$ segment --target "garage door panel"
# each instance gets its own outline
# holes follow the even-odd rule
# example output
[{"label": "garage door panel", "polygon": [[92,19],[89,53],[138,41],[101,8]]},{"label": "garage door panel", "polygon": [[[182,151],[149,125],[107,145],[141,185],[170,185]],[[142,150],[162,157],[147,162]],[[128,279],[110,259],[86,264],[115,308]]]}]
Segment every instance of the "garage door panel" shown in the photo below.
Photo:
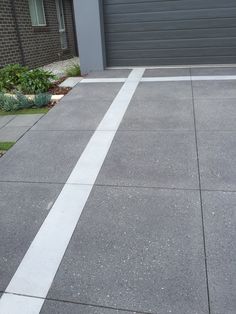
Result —
[{"label": "garage door panel", "polygon": [[107,32],[107,39],[109,42],[134,41],[138,41],[136,40],[143,41],[161,39],[186,39],[205,38],[230,37],[235,36],[236,32],[236,28],[217,28],[213,29],[196,29],[161,31],[139,32],[134,32],[116,33],[112,34]]},{"label": "garage door panel", "polygon": [[115,50],[133,50],[131,49],[138,50],[142,50],[145,46],[145,49],[151,49],[149,50],[160,48],[160,49],[167,48],[171,48],[175,49],[179,48],[212,47],[235,47],[236,38],[228,38],[214,38],[196,39],[192,39],[184,40],[186,39],[178,40],[164,40],[148,41],[142,42],[138,41],[134,42],[116,42],[110,43],[107,47],[108,52]]},{"label": "garage door panel", "polygon": [[200,19],[172,21],[153,22],[133,23],[123,23],[109,24],[108,29],[109,33],[127,32],[127,28],[131,32],[147,31],[164,30],[185,29],[218,28],[225,27],[223,28],[236,27],[236,18],[220,18],[218,19]]},{"label": "garage door panel", "polygon": [[145,2],[135,3],[131,4],[127,3],[113,5],[115,4],[111,0],[109,5],[106,6],[106,14],[130,13],[134,13],[134,14],[146,12],[148,9],[148,12],[173,11],[181,10],[185,10],[186,8],[195,10],[196,9],[215,9],[227,7],[231,6],[235,6],[235,0],[228,0],[224,2],[221,0],[215,0],[214,3],[210,0],[200,0],[196,1],[181,0],[177,1],[173,1],[155,2],[157,1]]},{"label": "garage door panel", "polygon": [[[118,66],[155,66],[162,65],[160,66],[177,65],[188,65],[203,64],[203,60],[202,57],[189,57],[181,56],[183,57],[167,58],[161,58],[161,60],[158,58],[142,58],[133,59],[135,58],[119,59],[112,59],[112,63]],[[204,58],[204,64],[218,64],[222,63],[222,56],[211,56],[213,57],[208,57]],[[235,57],[229,56],[224,56],[224,63],[227,64],[231,64],[235,63]]]},{"label": "garage door panel", "polygon": [[105,41],[107,53],[107,64],[112,66],[133,65],[154,65],[212,63],[236,63],[236,0],[163,0],[148,0],[144,1],[136,0],[104,0],[104,13]]},{"label": "garage door panel", "polygon": [[168,49],[146,50],[129,50],[123,51],[119,50],[115,51],[111,51],[109,54],[110,58],[114,59],[118,58],[122,59],[126,59],[128,54],[129,58],[153,58],[154,55],[156,57],[154,58],[177,57],[182,57],[183,55],[187,57],[209,56],[224,56],[226,55],[231,56],[235,56],[236,54],[236,46],[234,47],[230,47],[220,48],[216,50],[215,48],[190,48],[184,49],[186,48],[178,49],[176,52],[175,49]]},{"label": "garage door panel", "polygon": [[236,8],[234,7],[232,8],[217,9],[195,10],[196,11],[191,10],[177,11],[167,12],[153,12],[147,13],[133,14],[132,19],[130,14],[123,14],[107,15],[105,22],[106,24],[115,23],[130,23],[130,21],[135,22],[145,22],[166,21],[181,20],[186,19],[219,18],[228,17],[235,18],[236,14]]}]

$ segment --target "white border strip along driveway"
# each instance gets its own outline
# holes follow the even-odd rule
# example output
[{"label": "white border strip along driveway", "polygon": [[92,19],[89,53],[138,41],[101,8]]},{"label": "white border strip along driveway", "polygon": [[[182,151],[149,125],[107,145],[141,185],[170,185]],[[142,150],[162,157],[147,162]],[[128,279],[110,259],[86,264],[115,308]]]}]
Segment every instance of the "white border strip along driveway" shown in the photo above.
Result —
[{"label": "white border strip along driveway", "polygon": [[90,193],[110,147],[118,128],[145,70],[143,67],[132,71],[111,105],[89,142],[52,208],[33,241],[7,288],[0,301],[0,314],[39,314],[59,266]]},{"label": "white border strip along driveway", "polygon": [[[141,79],[141,82],[160,82],[189,81],[208,81],[229,80],[236,80],[236,75],[224,75],[204,76],[192,76],[188,75],[190,76],[184,76],[164,77],[145,77]],[[92,79],[87,78],[89,79],[84,79],[80,82],[83,83],[110,83],[121,82],[125,82],[126,78],[99,78],[95,79],[91,78]]]}]

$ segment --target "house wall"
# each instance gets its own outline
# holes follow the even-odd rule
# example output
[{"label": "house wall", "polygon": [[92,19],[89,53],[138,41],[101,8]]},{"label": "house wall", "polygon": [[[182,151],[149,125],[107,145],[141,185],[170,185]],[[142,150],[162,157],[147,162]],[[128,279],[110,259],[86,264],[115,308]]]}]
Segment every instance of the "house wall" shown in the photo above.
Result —
[{"label": "house wall", "polygon": [[0,66],[3,66],[10,63],[21,63],[21,56],[19,46],[17,39],[17,35],[16,31],[15,24],[12,14],[12,10],[10,1],[8,0],[1,0],[0,13]]},{"label": "house wall", "polygon": [[[64,7],[65,19],[68,42],[68,49],[62,51],[60,44],[60,38],[59,34],[55,0],[44,0],[44,4],[47,26],[43,27],[33,27],[31,23],[28,0],[15,0],[15,12],[16,12],[18,28],[21,40],[25,63],[27,65],[31,67],[37,67],[56,61],[70,58],[76,55],[75,41],[74,38],[72,2],[71,0],[64,0]],[[17,42],[17,37],[16,28],[14,28],[14,21],[10,7],[9,0],[3,0],[4,4],[1,8],[0,37],[2,37],[2,32],[5,33],[4,38],[1,38],[0,53],[0,66],[10,63],[22,63],[19,46]],[[7,30],[9,25],[11,28],[11,33]]]}]

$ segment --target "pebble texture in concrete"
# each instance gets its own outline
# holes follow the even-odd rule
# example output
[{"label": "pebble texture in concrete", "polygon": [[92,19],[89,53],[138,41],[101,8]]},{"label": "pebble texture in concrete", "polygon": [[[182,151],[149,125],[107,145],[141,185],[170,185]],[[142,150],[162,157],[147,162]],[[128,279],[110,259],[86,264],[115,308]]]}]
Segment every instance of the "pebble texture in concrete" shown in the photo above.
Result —
[{"label": "pebble texture in concrete", "polygon": [[[236,81],[189,81],[183,82],[144,82],[140,83],[117,133],[59,268],[41,312],[45,314],[63,313],[104,314],[126,314],[131,313],[174,314],[232,314],[236,313],[235,230],[236,182],[235,161],[236,133],[234,119],[236,115]],[[77,85],[62,101],[59,106],[55,108],[27,133],[0,161],[1,214],[4,228],[0,232],[0,257],[0,267],[5,271],[0,289],[4,290],[38,228],[59,192],[62,185],[66,180],[107,109],[121,88],[121,83],[86,83]],[[145,72],[146,77],[156,76],[217,75],[235,75],[235,68],[196,68],[192,69],[150,69]],[[100,74],[90,74],[90,78],[103,77],[127,77],[129,72],[121,70],[110,70]],[[36,182],[29,185],[21,181]],[[1,131],[5,126],[3,121]]]}]

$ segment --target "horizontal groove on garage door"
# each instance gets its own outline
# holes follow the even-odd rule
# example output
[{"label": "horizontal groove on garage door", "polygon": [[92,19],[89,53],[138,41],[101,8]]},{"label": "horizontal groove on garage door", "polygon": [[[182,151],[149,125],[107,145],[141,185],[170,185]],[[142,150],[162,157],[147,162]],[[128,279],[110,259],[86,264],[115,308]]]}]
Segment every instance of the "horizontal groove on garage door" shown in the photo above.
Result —
[{"label": "horizontal groove on garage door", "polygon": [[105,36],[107,55],[107,62],[109,66],[142,65],[188,64],[205,63],[236,63],[236,0],[158,0],[154,1],[128,0],[104,0],[104,14]]}]

